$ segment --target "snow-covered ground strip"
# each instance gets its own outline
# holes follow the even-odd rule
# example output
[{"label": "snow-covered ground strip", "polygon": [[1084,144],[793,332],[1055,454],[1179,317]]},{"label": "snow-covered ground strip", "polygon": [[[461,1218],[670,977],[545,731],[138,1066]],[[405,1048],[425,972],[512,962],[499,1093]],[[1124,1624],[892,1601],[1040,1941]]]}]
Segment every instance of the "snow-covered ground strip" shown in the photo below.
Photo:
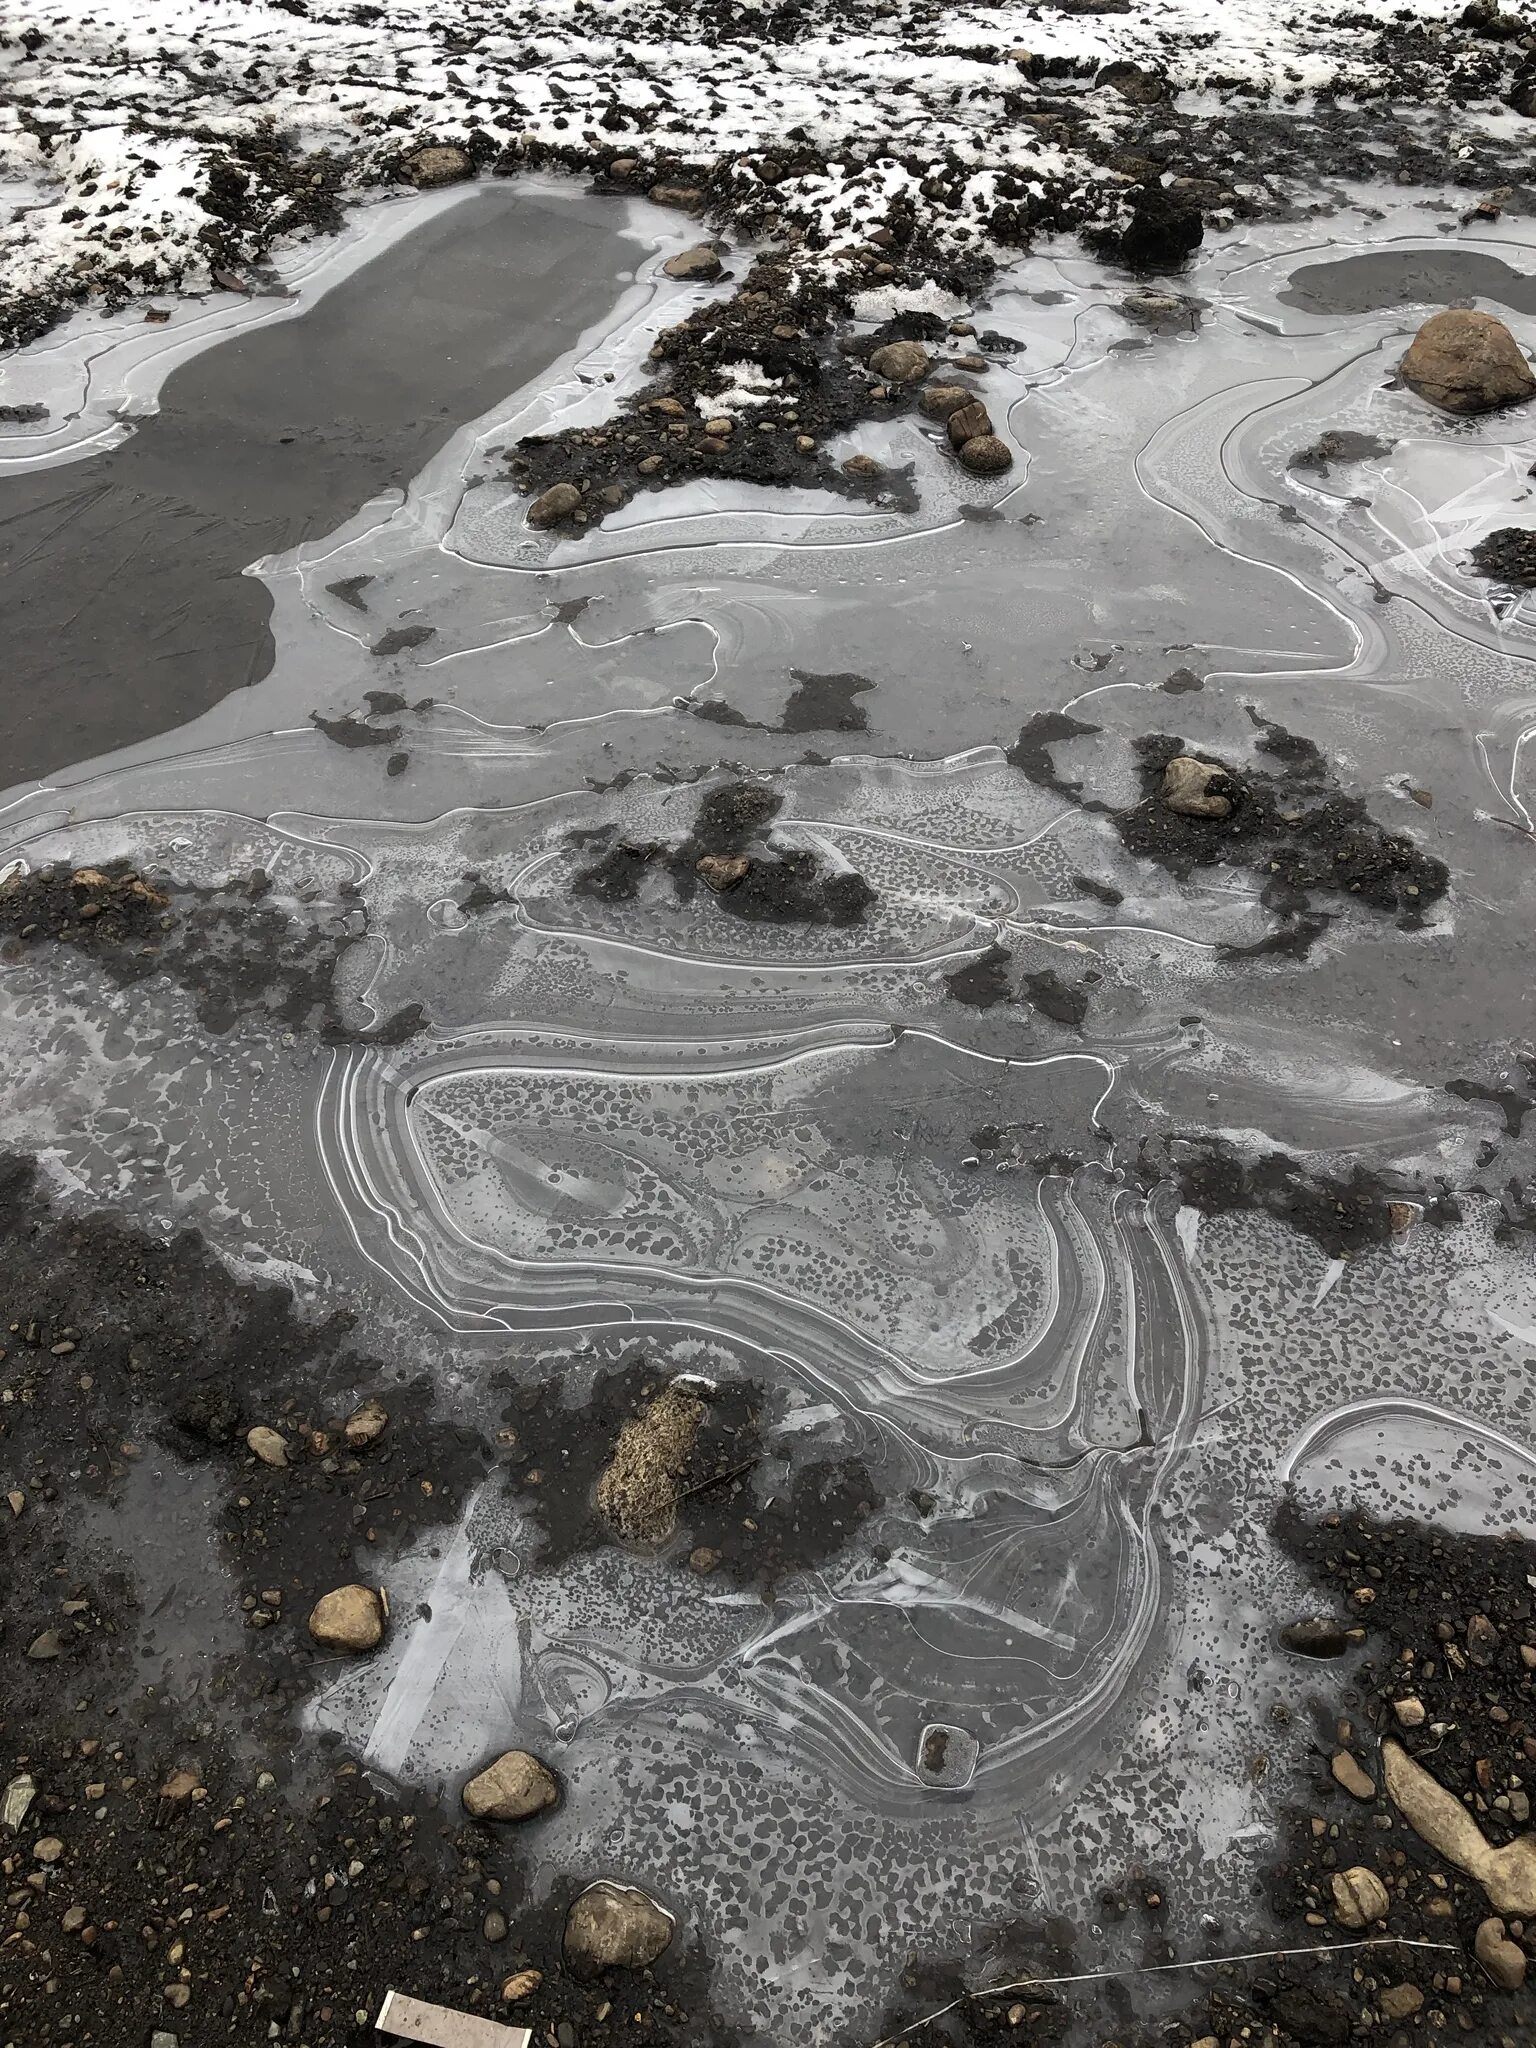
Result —
[{"label": "snow-covered ground strip", "polygon": [[[337,200],[400,174],[414,147],[430,142],[469,147],[478,168],[552,157],[586,167],[629,151],[648,163],[693,166],[725,213],[732,195],[815,250],[854,242],[904,207],[938,247],[964,252],[1018,236],[1020,218],[1107,219],[1133,174],[1105,166],[1132,124],[1140,136],[1187,94],[1242,107],[1301,108],[1320,95],[1495,112],[1525,56],[1505,14],[1470,27],[1461,0],[1357,0],[1346,10],[1281,0],[1129,0],[1124,12],[1017,4],[942,10],[924,0],[711,0],[689,7],[644,0],[390,0],[364,5],[248,0],[74,0],[13,11],[0,43],[0,178],[30,188],[0,228],[0,335],[35,331],[52,300],[100,288],[114,295],[202,280],[209,265],[261,252],[275,237],[323,227]],[[782,152],[816,158],[816,173],[768,181],[757,159]],[[1052,95],[1073,101],[1070,130],[1052,113]]]}]

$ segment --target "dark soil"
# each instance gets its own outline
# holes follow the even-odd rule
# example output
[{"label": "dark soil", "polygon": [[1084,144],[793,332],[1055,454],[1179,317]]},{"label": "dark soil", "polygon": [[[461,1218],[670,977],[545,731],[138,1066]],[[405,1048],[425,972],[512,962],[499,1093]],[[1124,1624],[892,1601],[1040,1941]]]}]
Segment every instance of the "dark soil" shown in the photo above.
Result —
[{"label": "dark soil", "polygon": [[789,735],[814,731],[860,732],[869,729],[865,708],[853,700],[878,686],[873,681],[853,673],[821,674],[794,669],[789,672],[795,685],[776,724],[750,720],[723,700],[689,701],[688,709],[698,718],[731,727]]},{"label": "dark soil", "polygon": [[[603,847],[600,857],[576,876],[575,890],[611,904],[635,899],[649,874],[666,875],[680,903],[693,902],[703,887],[725,912],[748,921],[848,926],[861,922],[876,893],[859,873],[827,870],[813,853],[800,850],[774,852],[766,832],[782,806],[782,797],[762,783],[740,782],[718,787],[703,799],[689,835],[680,846],[619,840],[612,826],[581,837],[580,844]],[[743,869],[715,889],[700,876],[712,872],[700,862],[741,861]]]},{"label": "dark soil", "polygon": [[[573,484],[583,501],[555,525],[570,532],[583,530],[642,491],[659,491],[692,477],[720,477],[753,484],[815,486],[846,497],[911,511],[918,501],[909,476],[864,458],[833,462],[823,445],[867,420],[884,421],[912,410],[918,387],[883,384],[834,341],[843,301],[827,291],[793,290],[789,268],[780,256],[758,259],[734,297],[705,306],[660,335],[651,353],[659,375],[600,426],[523,438],[510,453],[510,472],[519,490],[535,498],[557,483]],[[732,386],[725,365],[754,363],[781,391],[729,425],[728,432],[706,431],[728,414],[711,414],[706,402]],[[946,329],[929,315],[890,322],[857,344],[861,357],[891,339],[937,339]]]},{"label": "dark soil", "polygon": [[1080,1029],[1087,1015],[1089,1003],[1088,977],[1076,984],[1067,984],[1054,969],[1023,974],[1015,991],[1008,976],[1013,954],[1007,949],[995,944],[975,960],[943,977],[947,993],[955,1000],[973,1008],[988,1009],[1003,1001],[1020,1000],[1050,1021],[1072,1029]]},{"label": "dark soil", "polygon": [[1519,588],[1536,587],[1536,531],[1518,528],[1503,528],[1491,532],[1471,550],[1471,562],[1477,573],[1486,578]]},{"label": "dark soil", "polygon": [[[668,1565],[753,1588],[770,1600],[779,1582],[846,1549],[879,1502],[866,1466],[857,1458],[813,1461],[790,1470],[782,1455],[764,1445],[769,1406],[762,1389],[744,1381],[709,1388],[687,1381],[685,1389],[707,1405],[688,1465],[676,1481],[677,1531],[660,1552]],[[560,1379],[507,1390],[502,1433],[511,1480],[542,1533],[534,1567],[550,1570],[577,1553],[612,1546],[615,1535],[595,1507],[594,1492],[624,1424],[639,1415],[668,1381],[638,1355],[598,1379],[588,1400],[577,1410],[567,1404]]]},{"label": "dark soil", "polygon": [[251,1014],[296,1030],[315,1030],[331,1042],[398,1044],[424,1026],[426,1016],[418,1004],[403,1008],[366,1031],[347,1025],[337,1013],[332,986],[339,959],[360,935],[347,922],[360,914],[356,901],[319,906],[310,898],[269,901],[273,883],[263,869],[214,889],[193,888],[158,873],[143,875],[122,859],[95,868],[45,867],[0,883],[0,960],[16,961],[32,948],[49,944],[71,948],[121,987],[162,976],[189,992],[205,1029],[222,1034]]},{"label": "dark soil", "polygon": [[1371,1245],[1380,1245],[1421,1221],[1440,1223],[1459,1220],[1460,1210],[1445,1184],[1428,1191],[1403,1177],[1373,1172],[1356,1162],[1348,1178],[1331,1176],[1277,1151],[1244,1158],[1227,1141],[1214,1136],[1175,1136],[1156,1151],[1145,1141],[1141,1150],[1142,1165],[1154,1180],[1171,1171],[1186,1203],[1208,1216],[1240,1211],[1264,1211],[1310,1238],[1330,1257],[1348,1256]]},{"label": "dark soil", "polygon": [[[1161,1874],[1134,1870],[1103,1893],[1099,1913],[1125,1958],[1119,1974],[1100,1985],[1029,1983],[1113,1966],[1068,1923],[1021,1918],[991,1935],[985,1952],[960,1961],[912,1962],[905,1995],[877,2032],[912,2045],[1091,2042],[1126,2048],[1188,2048],[1207,2041],[1303,2048],[1464,2040],[1497,2048],[1529,2039],[1536,2026],[1536,1973],[1517,1991],[1500,1990],[1472,1953],[1475,1934],[1492,1910],[1480,1888],[1422,1842],[1383,1791],[1378,1743],[1390,1735],[1467,1805],[1493,1845],[1523,1833],[1536,1744],[1536,1546],[1525,1540],[1467,1537],[1413,1523],[1382,1524],[1356,1512],[1311,1518],[1289,1506],[1277,1520],[1277,1540],[1314,1582],[1325,1613],[1305,1619],[1336,1663],[1296,1647],[1296,1695],[1271,1707],[1277,1721],[1310,1727],[1312,1764],[1283,1825],[1254,1925],[1205,1929],[1197,1947],[1169,1940],[1164,1923],[1170,1888]],[[1331,1877],[1359,1865],[1376,1873],[1390,1894],[1385,1933],[1432,1946],[1347,1947],[1364,1936],[1338,1923]],[[1346,1752],[1378,1789],[1364,1800],[1345,1792],[1332,1776],[1332,1758]],[[1515,1923],[1511,1936],[1536,1961],[1536,1927]],[[1423,1709],[1416,1726],[1404,1727],[1397,1708],[1406,1699]],[[1203,1958],[1263,1950],[1258,1960],[1224,1963]],[[1275,1616],[1277,1638],[1291,1635],[1291,1617]],[[1173,1961],[1199,1964],[1190,1970],[1156,1971]],[[925,2019],[956,1998],[953,2012]]]},{"label": "dark soil", "polygon": [[1012,991],[1008,970],[1013,959],[1009,949],[993,944],[979,958],[943,976],[945,989],[951,998],[969,1007],[987,1009],[1011,999]]},{"label": "dark soil", "polygon": [[[335,1667],[304,1628],[313,1600],[456,1523],[468,1494],[506,1453],[467,1428],[435,1418],[418,1359],[402,1370],[352,1349],[346,1313],[304,1321],[286,1287],[237,1281],[194,1233],[154,1241],[105,1214],[63,1215],[44,1197],[30,1161],[0,1158],[0,1477],[11,1496],[0,1566],[0,1780],[30,1774],[36,1797],[0,1863],[8,1882],[7,1937],[0,1946],[0,2033],[14,2043],[123,2048],[164,2027],[184,2043],[293,2041],[328,2048],[364,2040],[387,1987],[607,2044],[729,2042],[735,2037],[707,2007],[709,1969],[686,1929],[653,1970],[582,1986],[561,1966],[560,1933],[574,1881],[532,1906],[518,1832],[469,1821],[372,1776],[332,1738],[300,1748],[293,1711]],[[390,1418],[379,1440],[354,1451],[340,1425],[365,1397],[381,1398]],[[243,1440],[256,1422],[280,1430],[291,1460],[282,1470],[257,1462]],[[501,1979],[531,1965],[544,1981],[514,2012],[500,2002]],[[146,1579],[140,1545],[159,1553]],[[51,1862],[34,1845],[60,1843]]]},{"label": "dark soil", "polygon": [[[1279,929],[1254,947],[1225,949],[1230,958],[1272,953],[1303,954],[1327,923],[1310,902],[1312,892],[1349,895],[1378,910],[1395,912],[1403,929],[1421,927],[1424,912],[1449,889],[1449,869],[1406,836],[1377,824],[1362,798],[1345,794],[1330,778],[1326,760],[1313,743],[1262,720],[1257,748],[1266,765],[1235,767],[1177,737],[1154,733],[1134,741],[1143,800],[1121,812],[1083,793],[1082,783],[1059,775],[1050,750],[1061,741],[1100,730],[1062,713],[1043,713],[1028,721],[1005,757],[1033,782],[1071,799],[1084,810],[1109,815],[1127,849],[1183,878],[1205,865],[1244,867],[1262,879],[1262,903],[1281,920]],[[1221,769],[1232,810],[1226,818],[1188,816],[1171,810],[1161,797],[1168,761],[1188,753]]]},{"label": "dark soil", "polygon": [[1294,470],[1310,470],[1327,476],[1335,464],[1345,466],[1389,454],[1396,444],[1372,435],[1351,430],[1331,430],[1323,433],[1317,441],[1295,452],[1287,465]]}]

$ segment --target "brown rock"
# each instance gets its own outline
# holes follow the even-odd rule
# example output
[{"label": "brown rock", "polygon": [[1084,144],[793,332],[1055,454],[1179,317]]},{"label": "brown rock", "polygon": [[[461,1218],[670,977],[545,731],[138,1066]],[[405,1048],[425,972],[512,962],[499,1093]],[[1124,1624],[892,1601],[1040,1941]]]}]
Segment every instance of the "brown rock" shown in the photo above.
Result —
[{"label": "brown rock", "polygon": [[638,167],[638,159],[631,157],[621,157],[613,160],[608,167],[609,175],[615,179],[626,180],[631,177]]},{"label": "brown rock", "polygon": [[571,516],[581,505],[581,493],[577,487],[567,482],[560,482],[549,487],[532,503],[527,515],[528,524],[536,528],[548,528]]},{"label": "brown rock", "polygon": [[1217,785],[1228,784],[1227,772],[1217,764],[1179,755],[1168,762],[1165,773],[1160,799],[1167,808],[1181,815],[1215,818],[1229,817],[1232,807],[1230,797]]},{"label": "brown rock", "polygon": [[1335,1781],[1353,1797],[1362,1801],[1369,1801],[1375,1798],[1377,1789],[1374,1781],[1365,1771],[1353,1755],[1342,1749],[1333,1756],[1330,1768]]},{"label": "brown rock", "polygon": [[706,432],[711,436],[724,439],[734,434],[736,422],[730,416],[722,415],[705,421]]},{"label": "brown rock", "polygon": [[710,854],[701,857],[696,864],[696,871],[713,892],[721,893],[736,885],[750,870],[750,861],[746,856]]},{"label": "brown rock", "polygon": [[884,475],[884,468],[876,459],[866,454],[855,454],[844,461],[841,466],[844,474],[856,478],[877,478]]},{"label": "brown rock", "polygon": [[565,1920],[564,1951],[567,1963],[578,1976],[591,1976],[609,1967],[646,1968],[669,1947],[674,1932],[672,1917],[640,1890],[604,1881],[594,1885],[574,1902]]},{"label": "brown rock", "polygon": [[1345,1871],[1333,1873],[1331,1884],[1335,1905],[1335,1915],[1341,1925],[1352,1930],[1358,1930],[1386,1917],[1390,1903],[1389,1894],[1379,1877],[1367,1867],[1355,1866]]},{"label": "brown rock", "polygon": [[1474,1938],[1474,1951],[1478,1960],[1496,1985],[1507,1991],[1521,1989],[1526,1977],[1527,1959],[1522,1949],[1508,1937],[1504,1921],[1496,1916],[1481,1921]]},{"label": "brown rock", "polygon": [[926,417],[938,421],[945,421],[960,408],[973,402],[977,396],[970,388],[957,384],[934,384],[926,387],[919,396],[919,409]]},{"label": "brown rock", "polygon": [[382,1596],[373,1588],[354,1584],[335,1589],[321,1597],[308,1618],[308,1629],[313,1640],[322,1647],[352,1653],[361,1653],[375,1648],[383,1640],[386,1610]]},{"label": "brown rock", "polygon": [[932,359],[922,343],[914,341],[894,341],[874,350],[868,359],[868,367],[875,376],[897,385],[915,382],[928,375],[932,367]]},{"label": "brown rock", "polygon": [[723,267],[721,255],[712,244],[702,243],[669,258],[662,267],[667,277],[684,281],[712,281],[720,277]]},{"label": "brown rock", "polygon": [[1421,1701],[1413,1697],[1408,1697],[1394,1703],[1393,1711],[1398,1724],[1405,1729],[1412,1729],[1424,1725],[1426,1718],[1426,1711]]},{"label": "brown rock", "polygon": [[560,1791],[555,1777],[543,1763],[528,1751],[514,1750],[505,1753],[464,1785],[461,1796],[465,1810],[478,1819],[517,1821],[527,1819],[557,1804]]},{"label": "brown rock", "polygon": [[510,2003],[525,1999],[538,1989],[543,1981],[543,1974],[536,1969],[528,1968],[509,1975],[503,1982],[500,1995],[504,2001]]},{"label": "brown rock", "polygon": [[1396,2023],[1408,2018],[1421,2009],[1425,2001],[1422,1991],[1411,1983],[1403,1982],[1382,1991],[1377,2000],[1378,2009],[1383,2017],[1391,2023]]},{"label": "brown rock", "polygon": [[702,205],[705,195],[702,188],[665,183],[658,183],[651,188],[649,195],[654,203],[693,210]]},{"label": "brown rock", "polygon": [[983,475],[999,474],[1012,466],[1013,454],[1007,443],[992,433],[973,437],[962,444],[957,451],[957,459],[964,468],[973,473]]},{"label": "brown rock", "polygon": [[1484,412],[1523,402],[1536,393],[1536,378],[1508,327],[1491,313],[1455,307],[1433,315],[1422,324],[1400,365],[1401,380],[1419,395],[1445,411],[1463,414]]},{"label": "brown rock", "polygon": [[473,168],[471,159],[463,149],[451,146],[434,146],[423,149],[410,158],[405,167],[410,181],[422,190],[444,186],[470,178]]},{"label": "brown rock", "polygon": [[653,454],[641,459],[637,465],[639,473],[647,475],[654,475],[665,467],[665,460],[660,454]]},{"label": "brown rock", "polygon": [[620,1536],[632,1541],[661,1542],[671,1535],[676,1523],[677,1483],[687,1463],[705,1410],[701,1402],[677,1386],[669,1386],[657,1395],[643,1415],[622,1427],[611,1461],[599,1477],[595,1494],[598,1510]]},{"label": "brown rock", "polygon": [[957,449],[970,439],[993,435],[993,425],[987,408],[981,401],[973,398],[970,402],[950,413],[947,423],[948,434],[952,445]]},{"label": "brown rock", "polygon": [[286,1440],[275,1429],[262,1425],[256,1425],[248,1431],[245,1439],[248,1449],[263,1463],[271,1467],[281,1469],[287,1466],[288,1460]]},{"label": "brown rock", "polygon": [[343,1427],[345,1441],[354,1448],[366,1447],[379,1439],[389,1423],[388,1412],[377,1398],[372,1398],[359,1406],[347,1419]]}]

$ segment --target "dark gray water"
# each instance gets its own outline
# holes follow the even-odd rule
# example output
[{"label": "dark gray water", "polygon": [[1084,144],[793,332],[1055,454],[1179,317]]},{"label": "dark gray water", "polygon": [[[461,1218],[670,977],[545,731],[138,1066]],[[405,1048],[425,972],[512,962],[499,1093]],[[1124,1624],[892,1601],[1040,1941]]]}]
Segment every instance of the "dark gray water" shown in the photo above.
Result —
[{"label": "dark gray water", "polygon": [[0,573],[6,593],[8,686],[0,702],[0,753],[9,783],[182,725],[231,691],[267,675],[273,656],[268,588],[242,572],[253,560],[329,532],[374,494],[403,486],[456,428],[538,373],[612,303],[622,251],[613,206],[574,197],[562,203],[489,185],[347,278],[295,320],[272,323],[196,357],[168,378],[158,412],[111,452],[0,482]]}]

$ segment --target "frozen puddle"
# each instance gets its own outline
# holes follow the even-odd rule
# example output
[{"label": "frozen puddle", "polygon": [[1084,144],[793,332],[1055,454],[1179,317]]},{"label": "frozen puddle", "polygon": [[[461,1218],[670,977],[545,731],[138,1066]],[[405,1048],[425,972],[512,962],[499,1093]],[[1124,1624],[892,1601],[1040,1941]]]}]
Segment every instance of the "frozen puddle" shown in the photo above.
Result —
[{"label": "frozen puddle", "polygon": [[[764,1586],[689,1566],[688,1522],[661,1552],[586,1543],[542,1563],[538,1505],[498,1467],[433,1545],[382,1561],[396,1623],[385,1650],[317,1691],[306,1719],[386,1775],[445,1795],[492,1750],[527,1744],[561,1772],[568,1798],[528,1839],[537,1884],[603,1875],[647,1887],[715,1964],[720,2009],[765,2039],[870,2037],[909,1954],[968,1953],[977,1930],[1033,1911],[1073,1920],[1093,1958],[1129,1953],[1099,1908],[1107,1872],[1169,1870],[1182,1931],[1242,1909],[1305,1733],[1277,1734],[1275,1620],[1300,1594],[1266,1531],[1283,1488],[1499,1529],[1529,1486],[1536,1293],[1512,1214],[1530,1143],[1497,1108],[1525,998],[1536,626],[1467,567],[1469,545],[1499,524],[1536,524],[1520,415],[1448,422],[1389,384],[1408,331],[1442,297],[1483,293],[1536,343],[1536,243],[1492,232],[1443,251],[1430,216],[1262,231],[1209,246],[1178,285],[1198,309],[1165,331],[1120,310],[1130,286],[1071,252],[1027,258],[978,311],[1022,344],[986,391],[1020,458],[1002,487],[964,480],[915,419],[875,451],[917,481],[917,511],[695,490],[645,495],[577,543],[532,533],[500,455],[521,434],[604,417],[693,289],[661,276],[677,220],[547,187],[403,208],[394,239],[368,217],[266,322],[261,304],[181,320],[151,357],[131,316],[72,329],[4,371],[58,406],[49,434],[6,441],[0,499],[23,559],[3,859],[137,864],[203,890],[263,870],[269,906],[320,922],[339,955],[330,1038],[253,1000],[229,1031],[210,1031],[194,977],[107,978],[84,953],[12,943],[0,983],[4,1142],[44,1156],[58,1185],[298,1279],[317,1311],[349,1304],[370,1343],[430,1368],[444,1408],[493,1433],[534,1385],[557,1382],[572,1414],[621,1366],[760,1391],[766,1435],[740,1503],[748,1529],[813,1470],[859,1471],[856,1514]],[[1403,918],[1326,890],[1301,946],[1265,871],[1147,860],[1116,827],[1140,797],[1135,742],[1162,733],[1258,775],[1273,727],[1312,741],[1335,784],[1450,868],[1449,893]],[[1178,1140],[1403,1188],[1398,1234],[1346,1257],[1256,1200],[1183,1201]],[[779,896],[698,885],[711,811],[747,782],[776,798],[740,842]],[[1343,462],[1296,462],[1330,433]]]}]

